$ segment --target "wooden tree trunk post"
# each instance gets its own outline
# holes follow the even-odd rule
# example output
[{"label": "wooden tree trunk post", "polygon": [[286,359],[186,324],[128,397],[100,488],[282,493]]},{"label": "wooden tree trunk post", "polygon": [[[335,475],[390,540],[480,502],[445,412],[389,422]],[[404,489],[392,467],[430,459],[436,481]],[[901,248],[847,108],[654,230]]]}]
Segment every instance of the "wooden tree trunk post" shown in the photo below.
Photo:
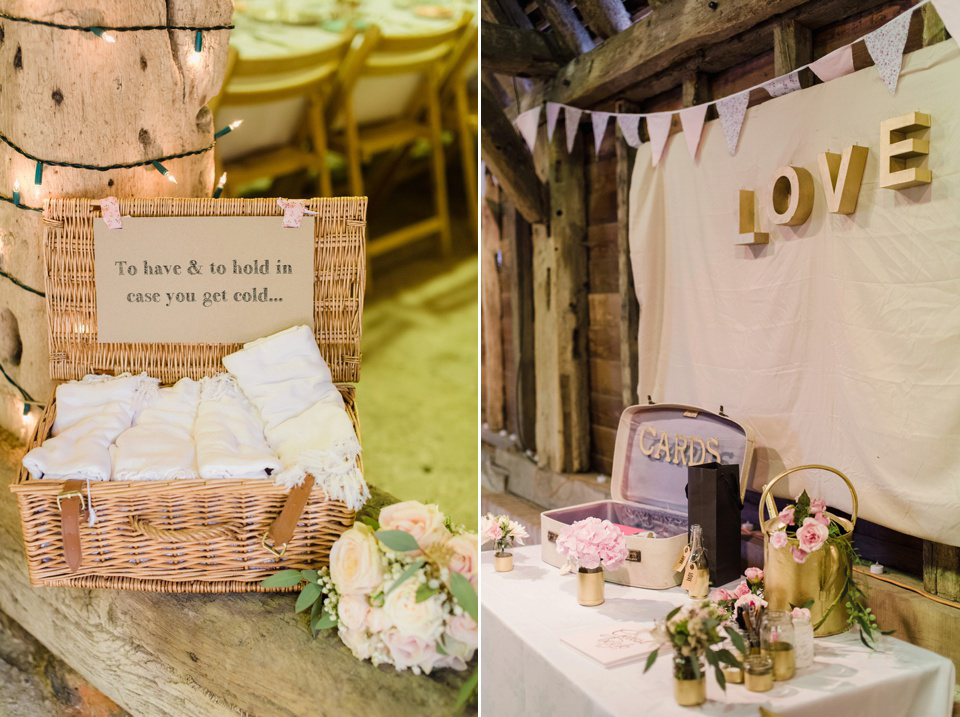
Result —
[{"label": "wooden tree trunk post", "polygon": [[[226,64],[229,29],[203,32],[202,53],[195,53],[195,32],[179,30],[112,32],[112,43],[89,32],[54,28],[0,19],[0,132],[26,152],[44,159],[95,165],[132,163],[210,146],[215,129],[206,102],[220,91]],[[41,185],[35,185],[36,163],[0,143],[0,194],[11,197],[15,180],[19,180],[21,203],[39,207],[47,197],[210,196],[214,182],[214,151],[162,163],[178,179],[175,185],[151,167],[102,171],[44,166]],[[98,26],[184,25],[207,26],[231,24],[231,0],[11,0],[3,9],[9,15],[73,25]],[[35,400],[46,401],[52,390],[48,369],[47,324],[44,299],[0,278],[0,364]],[[3,269],[31,287],[43,290],[42,216],[0,202],[0,253]],[[18,433],[23,422],[18,400],[8,400],[0,416],[0,425]],[[20,398],[18,392],[4,379],[0,392]]]},{"label": "wooden tree trunk post", "polygon": [[[629,189],[635,151],[630,149],[617,123],[616,131],[617,213],[617,249],[618,287],[620,302],[620,332],[621,400],[624,408],[638,403],[637,393],[639,364],[638,353],[638,337],[639,306],[634,283],[632,267],[629,256]],[[623,101],[617,103],[617,112],[628,112],[636,109]]]}]

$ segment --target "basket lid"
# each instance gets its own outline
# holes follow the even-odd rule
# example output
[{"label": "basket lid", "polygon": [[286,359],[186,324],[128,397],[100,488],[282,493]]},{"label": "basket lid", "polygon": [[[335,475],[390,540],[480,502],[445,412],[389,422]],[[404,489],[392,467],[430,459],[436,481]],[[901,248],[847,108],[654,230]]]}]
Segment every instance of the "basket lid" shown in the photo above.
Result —
[{"label": "basket lid", "polygon": [[[99,343],[97,339],[97,313],[94,262],[94,220],[100,216],[99,199],[48,199],[44,212],[44,256],[46,296],[50,342],[50,373],[53,380],[79,379],[90,373],[145,372],[168,383],[185,376],[196,379],[223,371],[221,357],[239,349],[243,344],[145,343]],[[315,213],[315,231],[314,322],[316,341],[336,383],[358,382],[361,359],[361,324],[365,275],[365,235],[367,198],[305,199],[305,208]],[[120,199],[120,215],[139,217],[283,216],[283,210],[274,199],[154,199]]]},{"label": "basket lid", "polygon": [[676,404],[657,404],[646,406],[632,406],[625,409],[621,416],[616,439],[611,488],[612,497],[617,500],[639,503],[685,512],[688,508],[685,490],[689,465],[713,462],[740,465],[740,494],[743,499],[753,458],[754,439],[750,430],[731,418],[715,414],[700,408]]}]

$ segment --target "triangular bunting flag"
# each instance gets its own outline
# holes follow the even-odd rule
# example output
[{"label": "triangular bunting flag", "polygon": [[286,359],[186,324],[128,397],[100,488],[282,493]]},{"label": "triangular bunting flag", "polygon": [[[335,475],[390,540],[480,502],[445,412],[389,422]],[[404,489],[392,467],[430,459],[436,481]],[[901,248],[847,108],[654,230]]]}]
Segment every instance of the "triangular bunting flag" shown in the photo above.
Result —
[{"label": "triangular bunting flag", "polygon": [[539,118],[541,107],[538,106],[518,115],[515,121],[515,124],[529,147],[531,153],[533,153],[538,134]]},{"label": "triangular bunting flag", "polygon": [[826,82],[851,73],[854,69],[852,45],[845,45],[810,64],[810,68],[822,82]]},{"label": "triangular bunting flag", "polygon": [[891,94],[895,94],[902,63],[903,52],[909,28],[912,12],[906,12],[892,20],[868,35],[864,39],[868,52],[875,63],[881,78],[888,88]]},{"label": "triangular bunting flag", "polygon": [[726,97],[716,102],[722,128],[730,155],[735,155],[739,137],[749,99],[749,91],[745,91],[738,94]]},{"label": "triangular bunting flag", "polygon": [[654,113],[646,116],[648,133],[650,138],[651,146],[651,154],[652,166],[656,167],[661,159],[663,150],[668,137],[672,118],[672,113]]},{"label": "triangular bunting flag", "polygon": [[944,25],[949,32],[951,36],[955,38],[960,37],[960,0],[937,0],[934,4],[938,14]]},{"label": "triangular bunting flag", "polygon": [[609,119],[612,113],[604,112],[591,112],[591,120],[593,128],[596,155],[599,155],[600,148],[605,134]]},{"label": "triangular bunting flag", "polygon": [[765,90],[773,97],[779,97],[794,91],[801,89],[798,70],[791,73],[774,79],[767,82],[762,85]]},{"label": "triangular bunting flag", "polygon": [[579,128],[579,124],[583,111],[579,109],[568,106],[564,106],[566,140],[568,153],[572,152],[576,137],[576,134]]},{"label": "triangular bunting flag", "polygon": [[617,122],[623,135],[625,142],[631,147],[636,148],[640,146],[639,128],[640,114],[619,114],[617,117]]},{"label": "triangular bunting flag", "polygon": [[548,141],[552,141],[552,138],[555,128],[561,107],[559,103],[548,102],[546,106],[547,127]]},{"label": "triangular bunting flag", "polygon": [[690,107],[679,112],[681,125],[683,129],[684,136],[691,159],[695,160],[709,103]]}]

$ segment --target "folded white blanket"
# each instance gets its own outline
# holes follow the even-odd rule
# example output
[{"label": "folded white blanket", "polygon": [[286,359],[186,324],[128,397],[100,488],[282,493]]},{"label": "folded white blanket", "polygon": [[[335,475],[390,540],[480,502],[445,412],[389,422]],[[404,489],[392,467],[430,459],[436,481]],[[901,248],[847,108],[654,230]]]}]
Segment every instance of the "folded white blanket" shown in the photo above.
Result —
[{"label": "folded white blanket", "polygon": [[200,395],[200,383],[190,378],[183,378],[171,387],[160,389],[156,398],[144,407],[132,426],[117,437],[115,445],[111,450],[113,457],[113,480],[166,480],[196,478],[198,474],[193,430],[196,419]]},{"label": "folded white blanket", "polygon": [[105,481],[110,479],[112,462],[109,449],[117,437],[131,425],[143,402],[157,393],[158,380],[142,374],[138,376],[87,376],[83,380],[62,384],[57,389],[57,414],[54,425],[55,435],[28,453],[22,461],[32,477],[59,480],[70,478]]},{"label": "folded white blanket", "polygon": [[301,484],[309,472],[330,499],[344,501],[352,510],[359,510],[370,494],[356,461],[361,449],[352,424],[344,409],[341,396],[332,381],[330,372],[317,347],[312,331],[306,326],[297,326],[245,345],[243,349],[223,358],[224,365],[256,408],[263,420],[268,443],[277,453],[283,469],[275,475],[276,484],[288,487]]},{"label": "folded white blanket", "polygon": [[199,476],[204,479],[227,478],[262,478],[280,471],[281,465],[276,453],[267,443],[262,422],[255,409],[237,385],[235,379],[228,374],[221,374],[203,380],[199,407],[194,428]]}]

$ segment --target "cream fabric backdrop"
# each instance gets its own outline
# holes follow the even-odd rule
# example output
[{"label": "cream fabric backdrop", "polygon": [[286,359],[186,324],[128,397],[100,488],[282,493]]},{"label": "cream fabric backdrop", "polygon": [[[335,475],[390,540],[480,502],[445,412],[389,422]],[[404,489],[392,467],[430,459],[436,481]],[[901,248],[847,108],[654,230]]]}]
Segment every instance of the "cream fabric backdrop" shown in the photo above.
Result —
[{"label": "cream fabric backdrop", "polygon": [[[960,98],[957,94],[960,52],[953,40],[907,55],[897,95],[892,97],[872,68],[767,102],[747,112],[736,157],[729,157],[718,121],[706,124],[696,165],[690,160],[682,135],[671,136],[659,168],[651,168],[649,142],[639,149],[630,190],[630,251],[641,312],[639,331],[639,396],[724,410],[756,431],[757,458],[751,484],[757,490],[786,466],[821,462],[845,472],[857,486],[863,518],[927,539],[960,546]],[[880,122],[916,110],[932,113],[931,154],[932,185],[897,191],[877,187]],[[816,155],[857,143],[870,148],[856,213],[850,215],[827,214]],[[763,205],[774,169],[789,164],[806,168],[814,176],[815,198],[810,220],[798,227],[773,227]],[[849,494],[837,478],[825,473],[798,473],[781,482],[785,496],[809,487],[840,509],[850,509]],[[738,247],[738,189],[756,190],[760,231],[770,231],[770,244],[765,248]]]}]

